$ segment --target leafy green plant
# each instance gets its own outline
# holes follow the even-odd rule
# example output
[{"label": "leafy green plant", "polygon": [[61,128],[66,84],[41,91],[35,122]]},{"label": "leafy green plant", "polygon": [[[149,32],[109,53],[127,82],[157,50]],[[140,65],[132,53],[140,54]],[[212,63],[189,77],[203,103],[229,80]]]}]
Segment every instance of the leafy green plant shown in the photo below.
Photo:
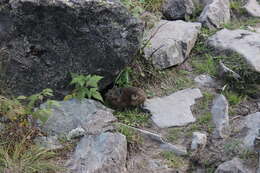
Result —
[{"label": "leafy green plant", "polygon": [[54,172],[63,170],[65,170],[60,167],[52,163],[52,162],[49,160],[55,156],[55,153],[50,151],[46,149],[41,148],[37,146],[31,146],[27,147],[25,144],[25,139],[19,143],[15,144],[15,148],[11,148],[5,145],[0,146],[0,172],[13,173],[45,173],[47,172],[54,173]]},{"label": "leafy green plant", "polygon": [[42,108],[34,109],[37,107],[37,103],[41,102],[45,99],[44,98],[53,96],[53,91],[50,89],[45,89],[41,92],[30,96],[20,96],[14,99],[8,99],[2,96],[0,98],[0,114],[13,121],[20,120],[20,122],[23,118],[24,122],[22,123],[26,123],[26,116],[31,115],[34,119],[38,119],[43,123],[45,123],[51,113],[51,106],[56,105],[54,106],[58,106],[58,102],[57,102],[53,100],[47,100],[46,105],[46,107]]},{"label": "leafy green plant", "polygon": [[76,98],[80,100],[86,97],[89,98],[93,98],[103,102],[103,99],[99,91],[98,90],[98,84],[99,82],[103,77],[96,75],[80,75],[72,73],[72,80],[70,84],[75,86],[75,88],[72,93],[66,96],[65,96],[64,100],[68,100],[72,98]]},{"label": "leafy green plant", "polygon": [[127,87],[132,86],[132,82],[131,82],[130,78],[132,71],[133,70],[129,67],[126,67],[117,77],[115,81],[115,84],[119,87]]}]

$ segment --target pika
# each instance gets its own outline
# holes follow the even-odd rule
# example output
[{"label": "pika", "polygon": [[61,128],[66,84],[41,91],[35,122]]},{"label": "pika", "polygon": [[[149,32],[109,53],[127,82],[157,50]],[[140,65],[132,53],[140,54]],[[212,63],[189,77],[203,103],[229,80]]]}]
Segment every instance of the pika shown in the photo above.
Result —
[{"label": "pika", "polygon": [[122,108],[135,107],[139,106],[144,103],[146,99],[146,95],[144,91],[142,89],[134,87],[128,87],[124,88],[114,88],[108,91],[105,96],[106,100],[112,107],[117,108]]}]

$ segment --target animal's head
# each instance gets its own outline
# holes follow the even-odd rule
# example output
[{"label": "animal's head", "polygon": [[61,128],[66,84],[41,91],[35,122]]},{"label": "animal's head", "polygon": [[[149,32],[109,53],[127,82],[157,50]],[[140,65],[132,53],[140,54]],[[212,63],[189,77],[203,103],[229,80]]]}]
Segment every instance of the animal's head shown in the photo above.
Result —
[{"label": "animal's head", "polygon": [[117,88],[114,88],[110,90],[106,93],[106,99],[112,100],[116,100],[120,99],[121,94],[121,90]]}]

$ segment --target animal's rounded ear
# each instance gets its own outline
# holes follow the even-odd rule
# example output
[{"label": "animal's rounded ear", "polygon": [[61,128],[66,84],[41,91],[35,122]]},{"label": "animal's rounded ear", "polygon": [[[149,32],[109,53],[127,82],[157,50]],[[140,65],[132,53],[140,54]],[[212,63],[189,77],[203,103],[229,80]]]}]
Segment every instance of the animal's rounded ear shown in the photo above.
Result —
[{"label": "animal's rounded ear", "polygon": [[138,95],[134,94],[132,94],[131,97],[132,100],[136,100],[138,97]]}]

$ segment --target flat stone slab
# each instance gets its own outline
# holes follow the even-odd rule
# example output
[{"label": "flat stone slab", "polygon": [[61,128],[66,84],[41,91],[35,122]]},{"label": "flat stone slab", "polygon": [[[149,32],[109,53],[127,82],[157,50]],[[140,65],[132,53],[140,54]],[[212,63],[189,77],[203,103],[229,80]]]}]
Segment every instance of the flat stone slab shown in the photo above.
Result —
[{"label": "flat stone slab", "polygon": [[144,54],[147,59],[151,59],[153,64],[156,68],[161,69],[167,68],[176,65],[180,64],[187,58],[197,39],[198,33],[200,32],[201,24],[199,23],[186,22],[179,20],[175,21],[171,21],[161,20],[151,31],[146,37],[145,40],[149,40],[148,45],[144,49]]},{"label": "flat stone slab", "polygon": [[256,17],[260,17],[260,6],[258,2],[256,1],[258,0],[248,0],[247,4],[244,6],[245,9],[251,16]]},{"label": "flat stone slab", "polygon": [[158,97],[150,99],[147,100],[144,104],[144,109],[149,110],[152,115],[152,119],[155,124],[161,128],[164,128],[176,126],[183,126],[196,121],[196,120],[193,116],[190,107],[191,105],[195,104],[195,99],[201,98],[202,94],[200,90],[196,88],[197,89],[185,89],[164,97]]},{"label": "flat stone slab", "polygon": [[222,29],[212,36],[207,40],[207,44],[221,51],[222,50],[230,50],[242,55],[245,59],[249,66],[250,67],[255,71],[260,72],[260,34],[258,33],[248,31],[239,29],[235,30]]}]

